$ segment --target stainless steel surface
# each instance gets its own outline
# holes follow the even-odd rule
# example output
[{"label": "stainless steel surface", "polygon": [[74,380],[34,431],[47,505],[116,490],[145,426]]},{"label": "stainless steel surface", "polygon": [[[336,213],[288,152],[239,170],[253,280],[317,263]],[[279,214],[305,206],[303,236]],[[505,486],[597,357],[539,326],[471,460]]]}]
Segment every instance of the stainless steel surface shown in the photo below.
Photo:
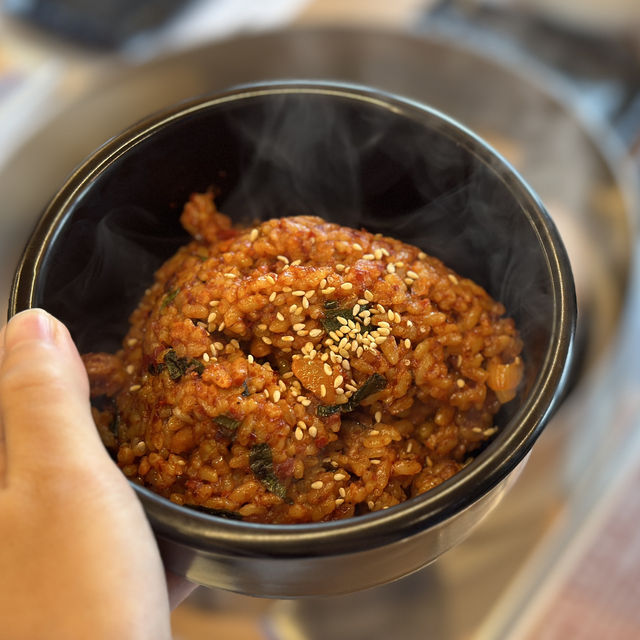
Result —
[{"label": "stainless steel surface", "polygon": [[[425,101],[471,126],[504,153],[541,195],[563,230],[578,281],[580,306],[589,321],[583,329],[585,354],[576,388],[537,445],[517,486],[487,520],[460,546],[423,571],[401,582],[358,595],[358,608],[342,606],[342,598],[323,606],[324,617],[312,614],[320,604],[280,602],[274,611],[273,626],[282,638],[321,637],[337,610],[347,626],[360,609],[376,611],[357,628],[373,633],[387,627],[406,640],[423,637],[426,628],[439,638],[471,637],[490,617],[494,631],[510,616],[516,616],[540,578],[532,564],[544,569],[550,557],[546,538],[553,530],[558,554],[587,507],[588,499],[583,489],[590,473],[601,481],[626,438],[624,422],[608,438],[602,436],[619,415],[619,398],[634,380],[617,337],[623,323],[622,340],[636,334],[627,314],[640,312],[637,301],[629,307],[628,291],[637,288],[638,276],[633,266],[637,190],[632,168],[622,168],[623,151],[603,123],[578,120],[561,89],[538,68],[512,66],[447,39],[413,37],[389,32],[309,30],[243,38],[199,49],[137,68],[118,70],[109,77],[100,77],[84,96],[40,130],[10,160],[0,174],[0,187],[6,213],[2,249],[3,301],[8,290],[8,276],[19,255],[21,243],[46,201],[74,165],[95,146],[139,117],[175,101],[240,82],[283,77],[334,78],[365,83]],[[425,606],[413,608],[411,617],[394,615],[408,599],[407,589]]]}]

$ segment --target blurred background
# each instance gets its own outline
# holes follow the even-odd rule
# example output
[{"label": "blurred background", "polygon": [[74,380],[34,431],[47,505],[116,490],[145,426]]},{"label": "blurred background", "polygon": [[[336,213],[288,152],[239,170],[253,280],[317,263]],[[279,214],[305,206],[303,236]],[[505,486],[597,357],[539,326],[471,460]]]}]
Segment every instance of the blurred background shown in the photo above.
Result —
[{"label": "blurred background", "polygon": [[502,153],[540,194],[567,244],[577,283],[579,318],[576,360],[566,400],[536,446],[519,482],[502,504],[460,545],[431,566],[396,583],[349,596],[291,601],[263,600],[199,587],[172,615],[175,640],[233,637],[238,640],[415,639],[635,639],[640,637],[640,491],[640,281],[637,267],[640,137],[640,6],[636,0],[369,0],[67,0],[0,0],[0,306],[5,315],[10,282],[22,248],[42,209],[72,169],[96,147],[141,117],[184,99],[250,81],[289,78],[323,78],[366,84],[426,102],[468,125]]}]

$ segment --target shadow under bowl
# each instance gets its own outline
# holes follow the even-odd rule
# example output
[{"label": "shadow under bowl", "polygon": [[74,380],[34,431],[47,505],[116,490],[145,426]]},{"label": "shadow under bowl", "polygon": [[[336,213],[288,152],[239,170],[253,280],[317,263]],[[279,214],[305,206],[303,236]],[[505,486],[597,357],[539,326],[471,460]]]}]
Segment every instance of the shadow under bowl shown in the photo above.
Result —
[{"label": "shadow under bowl", "polygon": [[179,223],[180,209],[191,193],[216,185],[219,207],[238,224],[307,212],[344,225],[388,235],[418,246],[483,287],[504,305],[517,324],[524,343],[525,377],[520,392],[497,416],[498,435],[469,465],[439,487],[387,510],[336,522],[295,525],[269,525],[226,520],[181,507],[133,483],[158,540],[167,568],[196,582],[258,596],[285,597],[346,593],[397,579],[428,564],[463,539],[503,496],[560,400],[569,365],[576,315],[574,286],[567,256],[556,230],[540,201],[517,173],[478,137],[442,114],[415,102],[363,87],[332,83],[292,81],[245,86],[189,102],[144,120],[100,148],[73,173],[48,206],[31,237],[17,271],[10,299],[9,315],[30,307],[43,307],[67,324],[81,352],[117,350],[128,327],[128,319],[158,267],[189,239]]}]

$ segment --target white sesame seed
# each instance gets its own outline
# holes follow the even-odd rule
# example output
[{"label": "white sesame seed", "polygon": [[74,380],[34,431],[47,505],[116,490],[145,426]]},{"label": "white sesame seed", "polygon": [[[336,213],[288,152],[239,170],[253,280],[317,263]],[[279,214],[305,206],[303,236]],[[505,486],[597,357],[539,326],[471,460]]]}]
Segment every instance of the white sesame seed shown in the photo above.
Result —
[{"label": "white sesame seed", "polygon": [[336,473],[333,478],[336,481],[340,481],[346,478],[346,477],[344,474],[340,473]]},{"label": "white sesame seed", "polygon": [[309,304],[309,299],[305,297],[303,297],[302,300],[302,305],[304,309],[308,309],[310,305]]},{"label": "white sesame seed", "polygon": [[281,393],[279,389],[275,389],[272,394],[272,398],[274,402],[278,402],[279,401],[281,397]]},{"label": "white sesame seed", "polygon": [[394,313],[390,308],[387,312],[387,316],[389,320],[390,321],[394,321],[395,318]]},{"label": "white sesame seed", "polygon": [[345,265],[338,263],[335,268],[336,268],[337,271],[340,272],[344,271],[345,267]]},{"label": "white sesame seed", "polygon": [[338,375],[334,380],[333,386],[337,389],[341,385],[344,380],[344,378],[342,375]]},{"label": "white sesame seed", "polygon": [[270,274],[266,276],[267,281],[272,285],[275,285],[276,283],[276,282],[275,278],[271,275]]},{"label": "white sesame seed", "polygon": [[321,292],[326,295],[328,295],[336,291],[335,287],[328,287],[323,289],[322,290]]},{"label": "white sesame seed", "polygon": [[288,379],[294,376],[293,372],[290,371],[285,373],[282,376],[283,379]]},{"label": "white sesame seed", "polygon": [[292,292],[292,295],[296,296],[301,297],[305,295],[305,291],[300,290],[296,290]]},{"label": "white sesame seed", "polygon": [[305,296],[306,298],[311,299],[315,294],[316,293],[315,290],[308,290],[307,292],[306,290]]},{"label": "white sesame seed", "polygon": [[325,287],[326,287],[327,281],[326,277],[325,279],[324,277],[320,282],[319,286],[321,289]]},{"label": "white sesame seed", "polygon": [[465,382],[464,380],[460,378],[461,379],[457,379],[456,384],[459,388],[463,388],[465,386]]},{"label": "white sesame seed", "polygon": [[343,326],[345,326],[348,324],[346,319],[345,318],[341,316],[337,316],[336,318],[339,323]]},{"label": "white sesame seed", "polygon": [[407,272],[407,276],[412,279],[415,280],[416,280],[420,277],[419,276],[415,271],[410,270],[408,271]]},{"label": "white sesame seed", "polygon": [[208,354],[208,353],[205,352],[202,357],[205,362],[209,362],[210,358]]},{"label": "white sesame seed", "polygon": [[290,263],[290,266],[297,266],[301,264],[301,259],[297,259]]},{"label": "white sesame seed", "polygon": [[409,453],[410,453],[413,447],[413,442],[409,442],[406,448],[406,452]]},{"label": "white sesame seed", "polygon": [[218,350],[222,350],[224,349],[224,345],[220,342],[218,341],[214,343],[215,348]]},{"label": "white sesame seed", "polygon": [[321,335],[322,333],[322,329],[317,328],[310,331],[309,334],[310,337],[317,337]]},{"label": "white sesame seed", "polygon": [[341,363],[341,366],[347,371],[351,370],[351,366],[348,359],[343,359]]},{"label": "white sesame seed", "polygon": [[342,505],[344,503],[344,499],[343,498],[339,498],[335,500],[335,505],[338,506]]},{"label": "white sesame seed", "polygon": [[213,300],[209,302],[209,306],[213,307],[218,305],[219,304],[219,300]]},{"label": "white sesame seed", "polygon": [[262,330],[263,331],[267,329],[267,325],[262,323],[260,324],[257,325],[258,330]]},{"label": "white sesame seed", "polygon": [[139,384],[134,384],[129,387],[129,391],[134,392],[139,390],[140,388],[141,390],[141,385]]},{"label": "white sesame seed", "polygon": [[317,429],[316,427],[312,425],[308,430],[309,434],[312,438],[315,438],[317,435]]},{"label": "white sesame seed", "polygon": [[284,286],[282,290],[282,291],[286,293],[290,293],[292,292],[292,288],[287,286]]},{"label": "white sesame seed", "polygon": [[345,496],[346,498],[346,490],[344,487],[340,487],[339,490],[339,495],[344,498]]},{"label": "white sesame seed", "polygon": [[129,364],[126,368],[126,372],[130,375],[134,373],[135,369],[134,365],[133,364]]},{"label": "white sesame seed", "polygon": [[207,322],[210,323],[214,322],[216,318],[217,314],[215,311],[212,311],[209,315],[207,319]]},{"label": "white sesame seed", "polygon": [[224,320],[223,323],[222,321],[218,327],[218,331],[221,332],[224,330],[225,326],[226,326]]},{"label": "white sesame seed", "polygon": [[277,295],[277,294],[275,291],[271,293],[269,297],[269,302],[273,302],[275,299]]},{"label": "white sesame seed", "polygon": [[295,337],[286,335],[287,336],[282,336],[281,340],[284,342],[293,342]]},{"label": "white sesame seed", "polygon": [[407,337],[404,341],[404,344],[407,349],[411,349],[411,340],[408,338]]},{"label": "white sesame seed", "polygon": [[407,328],[408,326],[410,328],[414,326],[412,321],[411,320],[407,320]]},{"label": "white sesame seed", "polygon": [[381,260],[383,256],[383,254],[382,250],[378,249],[375,249],[374,251],[374,255],[377,260]]},{"label": "white sesame seed", "polygon": [[361,309],[360,304],[355,304],[352,310],[352,314],[354,317],[357,316]]},{"label": "white sesame seed", "polygon": [[320,389],[320,394],[323,399],[326,395],[326,386],[323,384],[321,384]]},{"label": "white sesame seed", "polygon": [[324,371],[327,375],[331,375],[332,374],[332,370],[331,366],[327,363],[325,361],[324,367]]},{"label": "white sesame seed", "polygon": [[279,312],[277,312],[276,317],[278,320],[283,321],[284,321],[284,316]]},{"label": "white sesame seed", "polygon": [[366,260],[374,260],[375,257],[374,254],[368,253],[361,256]]},{"label": "white sesame seed", "polygon": [[349,282],[344,282],[346,283],[341,284],[341,289],[346,290],[350,290],[353,288],[353,284]]},{"label": "white sesame seed", "polygon": [[374,465],[378,465],[382,462],[378,459],[372,459],[371,458],[370,463]]},{"label": "white sesame seed", "polygon": [[298,427],[295,431],[294,433],[296,440],[298,440],[299,441],[303,439],[303,434],[302,430]]},{"label": "white sesame seed", "polygon": [[423,260],[427,258],[427,254],[423,252],[421,252],[418,254],[418,258],[421,260]]},{"label": "white sesame seed", "polygon": [[381,421],[382,417],[382,412],[380,411],[376,411],[374,417],[376,423],[378,423]]},{"label": "white sesame seed", "polygon": [[386,267],[387,272],[391,274],[395,273],[396,269],[394,264],[393,263],[389,263],[388,265],[387,263],[387,269]]},{"label": "white sesame seed", "polygon": [[278,260],[286,264],[290,263],[289,262],[289,260],[287,257],[280,255],[279,255],[275,258]]},{"label": "white sesame seed", "polygon": [[325,484],[321,481],[319,480],[312,483],[311,486],[312,489],[321,489],[324,485]]},{"label": "white sesame seed", "polygon": [[264,336],[263,335],[262,340],[265,344],[270,345],[272,344],[272,340],[266,336]]},{"label": "white sesame seed", "polygon": [[259,233],[258,229],[254,228],[251,232],[249,238],[251,242],[255,241],[258,237]]},{"label": "white sesame seed", "polygon": [[379,430],[375,429],[373,429],[369,431],[369,435],[374,436],[379,435]]},{"label": "white sesame seed", "polygon": [[306,407],[310,406],[311,402],[312,401],[307,398],[303,398],[303,399],[301,402],[302,405]]},{"label": "white sesame seed", "polygon": [[449,274],[448,277],[451,282],[456,285],[459,284],[459,281],[455,275],[451,274]]}]

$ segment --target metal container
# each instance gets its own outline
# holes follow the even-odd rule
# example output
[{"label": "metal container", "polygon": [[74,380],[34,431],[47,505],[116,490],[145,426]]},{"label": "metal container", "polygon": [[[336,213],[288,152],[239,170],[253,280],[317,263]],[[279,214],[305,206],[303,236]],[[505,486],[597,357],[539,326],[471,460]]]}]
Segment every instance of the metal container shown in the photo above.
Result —
[{"label": "metal container", "polygon": [[284,597],[343,593],[387,582],[427,565],[460,541],[500,501],[558,403],[568,374],[576,316],[574,286],[567,256],[551,220],[538,199],[510,165],[474,134],[437,111],[409,100],[359,86],[316,82],[282,82],[241,87],[175,107],[142,121],[95,152],[70,177],[50,203],[30,239],[16,274],[10,301],[10,314],[32,306],[44,306],[68,325],[81,351],[117,349],[130,313],[156,268],[186,239],[177,222],[180,205],[191,192],[215,184],[221,190],[220,207],[237,222],[305,212],[414,243],[477,282],[503,302],[518,324],[525,346],[526,377],[518,397],[498,415],[499,434],[470,465],[441,486],[388,510],[337,522],[281,526],[229,521],[185,509],[133,484],[157,536],[167,567],[198,583],[254,595]]}]

